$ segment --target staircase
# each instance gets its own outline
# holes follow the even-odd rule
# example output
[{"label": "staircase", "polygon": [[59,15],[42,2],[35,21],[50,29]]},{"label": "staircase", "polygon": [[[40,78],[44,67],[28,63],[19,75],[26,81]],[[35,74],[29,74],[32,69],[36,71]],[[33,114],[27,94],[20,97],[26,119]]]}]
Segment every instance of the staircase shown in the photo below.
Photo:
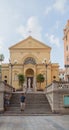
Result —
[{"label": "staircase", "polygon": [[45,114],[52,114],[50,106],[46,97],[44,93],[27,93],[26,96],[26,106],[24,111],[20,111],[20,95],[22,94],[18,93],[13,93],[12,96],[10,105],[7,110],[6,110],[4,114],[13,115],[38,115],[42,114],[40,115]]}]

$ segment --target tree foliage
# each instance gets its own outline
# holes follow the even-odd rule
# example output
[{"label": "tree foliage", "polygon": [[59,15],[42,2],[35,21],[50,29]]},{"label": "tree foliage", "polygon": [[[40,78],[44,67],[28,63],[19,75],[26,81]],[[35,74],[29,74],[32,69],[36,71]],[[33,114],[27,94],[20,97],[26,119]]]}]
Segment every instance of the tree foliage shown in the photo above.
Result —
[{"label": "tree foliage", "polygon": [[4,61],[4,55],[2,54],[0,54],[0,62]]},{"label": "tree foliage", "polygon": [[36,80],[37,78],[37,82],[40,83],[40,89],[41,87],[41,83],[44,82],[45,78],[44,78],[43,74],[38,74]]},{"label": "tree foliage", "polygon": [[25,80],[25,78],[23,74],[18,74],[19,86],[21,86],[21,90],[23,88],[23,84]]}]

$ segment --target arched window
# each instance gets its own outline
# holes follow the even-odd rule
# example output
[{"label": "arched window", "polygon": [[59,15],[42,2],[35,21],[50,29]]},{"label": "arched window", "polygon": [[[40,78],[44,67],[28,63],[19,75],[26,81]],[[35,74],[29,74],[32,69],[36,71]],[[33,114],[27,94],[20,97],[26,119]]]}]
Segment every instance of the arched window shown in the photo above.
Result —
[{"label": "arched window", "polygon": [[36,64],[36,62],[34,58],[30,57],[29,57],[25,59],[24,64]]}]

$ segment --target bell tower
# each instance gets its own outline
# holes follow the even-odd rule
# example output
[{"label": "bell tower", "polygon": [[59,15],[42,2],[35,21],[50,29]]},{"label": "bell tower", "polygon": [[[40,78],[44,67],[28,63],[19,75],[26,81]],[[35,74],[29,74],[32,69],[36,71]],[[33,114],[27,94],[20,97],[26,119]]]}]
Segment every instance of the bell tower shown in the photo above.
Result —
[{"label": "bell tower", "polygon": [[68,19],[66,26],[65,24],[64,33],[64,39],[63,37],[64,43],[64,59],[65,73],[65,80],[68,81],[69,81],[69,21]]}]

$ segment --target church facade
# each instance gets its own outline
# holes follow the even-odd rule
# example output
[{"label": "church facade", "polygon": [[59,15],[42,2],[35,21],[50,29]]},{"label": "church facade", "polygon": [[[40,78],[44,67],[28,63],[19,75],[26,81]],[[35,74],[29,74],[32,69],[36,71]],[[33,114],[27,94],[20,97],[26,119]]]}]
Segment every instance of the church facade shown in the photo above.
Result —
[{"label": "church facade", "polygon": [[10,54],[10,63],[6,64],[2,64],[2,80],[7,82],[8,84],[12,85],[15,89],[19,89],[18,74],[23,74],[25,76],[25,80],[24,85],[28,88],[30,87],[31,90],[34,91],[40,90],[40,88],[39,84],[36,79],[36,78],[38,74],[42,74],[43,75],[45,79],[43,83],[41,83],[41,87],[44,91],[44,89],[47,85],[51,84],[53,80],[57,80],[58,82],[59,78],[59,67],[58,63],[53,63],[49,62],[50,60],[51,51],[51,47],[50,47],[47,45],[35,39],[31,36],[29,36],[29,37],[18,43],[14,45],[9,48]]}]

